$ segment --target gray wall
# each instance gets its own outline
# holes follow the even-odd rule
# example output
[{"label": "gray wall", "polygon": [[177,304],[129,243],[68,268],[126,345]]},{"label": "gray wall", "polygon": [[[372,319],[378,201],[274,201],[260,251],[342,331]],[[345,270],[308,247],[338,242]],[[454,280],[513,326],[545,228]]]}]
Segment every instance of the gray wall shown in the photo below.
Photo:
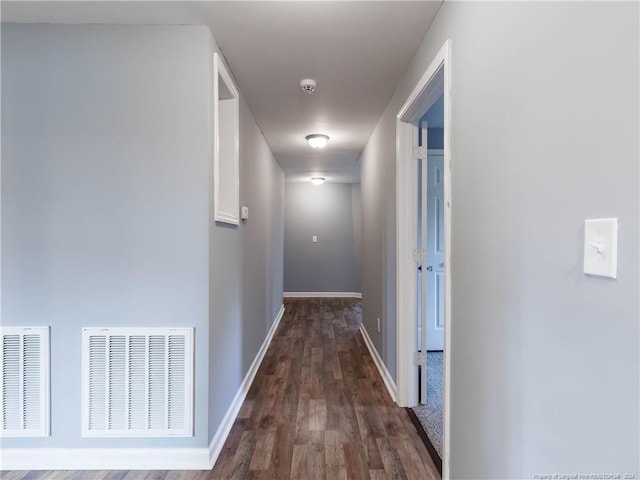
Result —
[{"label": "gray wall", "polygon": [[[2,325],[51,325],[51,437],[39,439],[3,439],[3,447],[32,446],[65,447],[202,446],[207,444],[208,235],[208,178],[207,83],[208,29],[196,27],[2,26]],[[81,328],[85,326],[147,326],[187,326],[196,328],[195,437],[175,439],[81,439]]]},{"label": "gray wall", "polygon": [[[452,39],[452,276],[451,478],[531,478],[536,473],[629,473],[639,477],[639,299],[639,184],[638,5],[634,3],[480,3],[445,2],[362,154],[364,322],[389,369],[395,374],[395,318],[387,317],[382,337],[375,333],[375,320],[395,302],[394,285],[384,278],[385,269],[395,265],[394,216],[384,205],[395,206],[395,115],[445,40]],[[583,219],[616,216],[620,219],[618,280],[591,278],[582,275]]]},{"label": "gray wall", "polygon": [[242,222],[238,227],[212,222],[211,269],[211,308],[209,369],[216,374],[211,376],[209,387],[209,437],[212,438],[265,338],[282,305],[283,275],[284,177],[243,99],[240,105],[240,204],[249,207],[249,220]]},{"label": "gray wall", "polygon": [[[207,447],[282,304],[283,211],[284,179],[243,100],[240,107],[241,203],[251,208],[251,219],[235,228],[213,223],[211,207],[211,107],[212,52],[218,49],[207,27],[83,26],[2,25],[2,325],[52,325],[52,436],[39,439],[2,439],[3,447]],[[80,437],[80,333],[83,326],[191,326],[196,328],[195,438],[84,439]]]},{"label": "gray wall", "polygon": [[[360,292],[359,275],[357,267],[359,249],[356,245],[354,215],[360,196],[356,190],[356,205],[352,199],[352,184],[326,183],[320,186],[315,186],[309,183],[286,183],[285,190],[284,288],[285,292]],[[312,235],[318,235],[318,243],[312,243]]]},{"label": "gray wall", "polygon": [[[392,377],[396,379],[396,331],[395,308],[396,304],[395,285],[395,235],[395,114],[389,105],[375,129],[360,158],[361,173],[362,225],[362,267],[363,323]],[[381,318],[381,332],[377,333],[377,318]]]}]

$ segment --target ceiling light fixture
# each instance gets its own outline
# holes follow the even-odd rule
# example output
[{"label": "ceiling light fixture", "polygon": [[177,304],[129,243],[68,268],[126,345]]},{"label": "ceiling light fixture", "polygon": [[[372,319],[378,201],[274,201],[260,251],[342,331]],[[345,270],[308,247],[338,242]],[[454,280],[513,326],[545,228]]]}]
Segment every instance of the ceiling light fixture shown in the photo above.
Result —
[{"label": "ceiling light fixture", "polygon": [[315,177],[311,178],[311,183],[316,186],[322,185],[325,181],[325,178],[323,177]]},{"label": "ceiling light fixture", "polygon": [[320,134],[312,134],[305,137],[309,144],[312,148],[317,149],[325,147],[329,139],[328,135]]}]

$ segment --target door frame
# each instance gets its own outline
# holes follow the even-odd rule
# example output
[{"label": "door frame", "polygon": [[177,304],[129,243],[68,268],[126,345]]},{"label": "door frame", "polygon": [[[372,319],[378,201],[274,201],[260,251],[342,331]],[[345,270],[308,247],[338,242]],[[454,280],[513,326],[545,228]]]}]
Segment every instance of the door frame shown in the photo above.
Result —
[{"label": "door frame", "polygon": [[396,251],[397,257],[396,274],[397,370],[398,406],[411,407],[418,404],[418,368],[414,360],[417,349],[417,278],[414,254],[417,235],[417,194],[413,179],[414,173],[413,146],[417,144],[418,126],[413,124],[423,116],[434,101],[434,92],[442,86],[444,93],[444,186],[445,208],[445,257],[444,261],[445,283],[444,354],[443,443],[443,479],[449,479],[450,413],[451,300],[451,152],[450,144],[451,111],[451,40],[447,40],[437,53],[396,116]]}]

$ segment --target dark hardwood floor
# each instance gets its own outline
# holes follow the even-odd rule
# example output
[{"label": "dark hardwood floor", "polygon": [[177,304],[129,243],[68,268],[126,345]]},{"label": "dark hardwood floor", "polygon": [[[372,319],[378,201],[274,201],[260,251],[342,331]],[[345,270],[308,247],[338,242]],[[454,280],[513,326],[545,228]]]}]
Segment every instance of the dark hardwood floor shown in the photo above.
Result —
[{"label": "dark hardwood floor", "polygon": [[139,471],[117,472],[3,472],[2,480],[53,479],[163,479],[191,479],[195,480],[230,479],[440,479],[438,471],[405,411],[395,405],[389,396],[359,331],[361,315],[360,301],[353,299],[292,299],[285,302],[285,314],[213,470],[209,472],[147,472]]}]

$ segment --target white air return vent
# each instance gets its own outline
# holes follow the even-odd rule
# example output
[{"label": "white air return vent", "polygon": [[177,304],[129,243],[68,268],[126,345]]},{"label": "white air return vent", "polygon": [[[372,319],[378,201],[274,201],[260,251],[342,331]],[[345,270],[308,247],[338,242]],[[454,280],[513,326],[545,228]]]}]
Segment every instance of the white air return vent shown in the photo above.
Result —
[{"label": "white air return vent", "polygon": [[83,436],[193,436],[193,328],[83,328],[83,411],[82,426]]},{"label": "white air return vent", "polygon": [[1,419],[1,436],[39,437],[49,435],[49,327],[0,327],[0,356],[2,363],[0,370],[0,393],[2,406]]}]

